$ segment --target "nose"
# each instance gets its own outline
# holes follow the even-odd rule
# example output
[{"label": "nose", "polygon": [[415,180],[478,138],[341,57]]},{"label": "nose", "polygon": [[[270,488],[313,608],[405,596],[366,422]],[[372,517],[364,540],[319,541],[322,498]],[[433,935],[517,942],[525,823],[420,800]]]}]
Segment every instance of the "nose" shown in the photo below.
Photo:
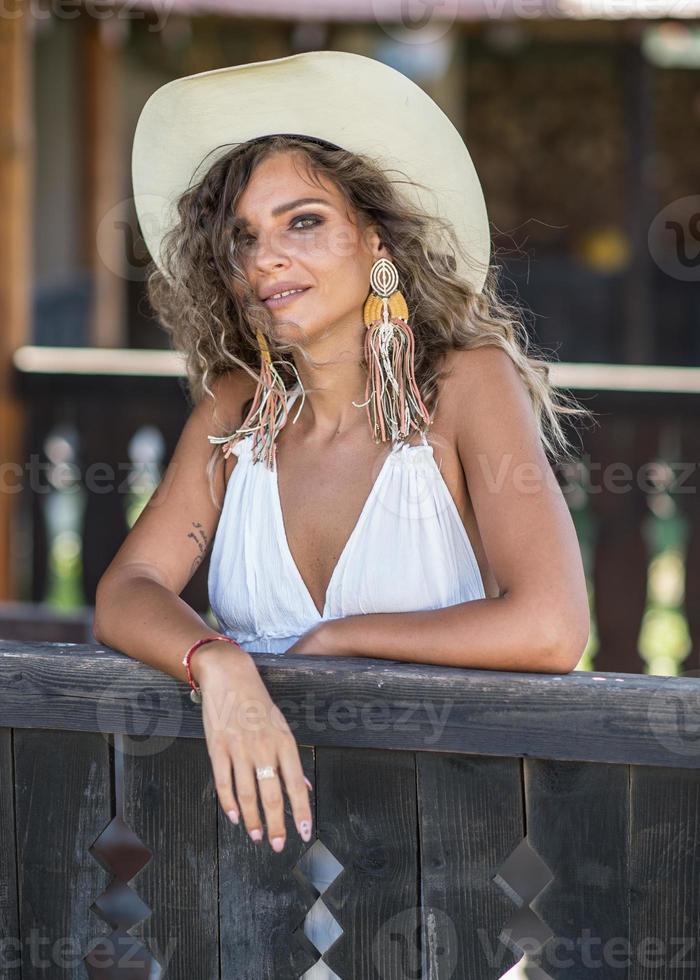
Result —
[{"label": "nose", "polygon": [[288,263],[288,256],[283,243],[282,234],[278,231],[261,233],[256,242],[254,260],[257,270],[262,273],[267,273],[269,269],[283,267]]}]

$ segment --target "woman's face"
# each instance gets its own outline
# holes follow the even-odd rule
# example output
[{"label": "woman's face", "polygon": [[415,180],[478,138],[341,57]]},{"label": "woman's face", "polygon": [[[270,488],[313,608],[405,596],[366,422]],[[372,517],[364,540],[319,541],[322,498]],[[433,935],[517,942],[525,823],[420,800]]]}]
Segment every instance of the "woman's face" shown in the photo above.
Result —
[{"label": "woman's face", "polygon": [[[338,190],[324,179],[322,190],[306,176],[300,158],[292,151],[266,158],[255,169],[235,208],[235,217],[239,223],[237,256],[252,289],[261,302],[270,291],[277,292],[290,283],[305,290],[280,303],[264,302],[280,329],[280,339],[293,339],[306,345],[325,336],[328,332],[354,335],[363,333],[362,308],[369,292],[369,274],[374,261],[381,256],[390,257],[373,228],[362,229]],[[288,334],[284,326],[289,320],[298,326],[302,334]]]}]

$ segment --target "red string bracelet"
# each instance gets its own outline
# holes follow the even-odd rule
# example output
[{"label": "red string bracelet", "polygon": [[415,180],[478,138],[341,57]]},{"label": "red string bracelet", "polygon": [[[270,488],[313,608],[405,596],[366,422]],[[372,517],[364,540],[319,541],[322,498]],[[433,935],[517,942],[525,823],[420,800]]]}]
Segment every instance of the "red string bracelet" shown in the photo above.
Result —
[{"label": "red string bracelet", "polygon": [[191,671],[190,664],[191,658],[195,651],[201,646],[207,643],[217,641],[223,641],[231,643],[242,649],[238,643],[233,639],[222,634],[213,635],[201,638],[191,645],[184,657],[182,663],[186,667],[188,680],[190,687],[190,697],[193,702],[197,704],[202,704],[202,697],[201,688],[195,684]]}]

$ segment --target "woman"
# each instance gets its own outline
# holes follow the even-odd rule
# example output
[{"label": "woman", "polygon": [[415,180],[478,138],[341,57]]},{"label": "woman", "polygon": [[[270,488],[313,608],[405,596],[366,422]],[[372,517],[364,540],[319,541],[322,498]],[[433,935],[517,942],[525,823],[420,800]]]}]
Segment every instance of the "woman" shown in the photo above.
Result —
[{"label": "woman", "polygon": [[[98,585],[94,631],[101,641],[189,682],[201,692],[205,733],[220,804],[256,840],[263,838],[256,779],[273,848],[284,847],[283,784],[302,838],[310,838],[311,810],[296,742],[256,671],[254,652],[359,656],[492,669],[562,672],[575,668],[589,636],[588,604],[580,552],[569,512],[548,461],[563,458],[568,447],[558,415],[582,412],[557,401],[545,364],[527,355],[527,335],[516,313],[497,299],[482,192],[462,140],[439,108],[407,78],[376,61],[340,52],[314,52],[195,76],[166,85],[146,104],[135,139],[134,180],[141,225],[157,266],[149,279],[149,297],[186,359],[195,404],[166,474]],[[207,628],[179,594],[211,547],[209,594],[221,631]],[[232,130],[246,136],[207,162],[201,177],[190,183],[187,167]],[[265,724],[251,732],[229,708],[252,699],[265,707]],[[162,217],[176,189],[176,213],[154,225],[146,220],[149,197]],[[385,162],[400,144],[401,180],[394,180]],[[420,176],[440,213],[418,206]]]}]

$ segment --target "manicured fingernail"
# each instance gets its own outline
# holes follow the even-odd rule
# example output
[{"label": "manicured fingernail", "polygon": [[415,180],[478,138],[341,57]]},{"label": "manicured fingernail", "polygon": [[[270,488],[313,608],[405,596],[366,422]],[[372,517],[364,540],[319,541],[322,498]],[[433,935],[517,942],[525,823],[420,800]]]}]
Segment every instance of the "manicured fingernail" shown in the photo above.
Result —
[{"label": "manicured fingernail", "polygon": [[313,787],[309,780],[305,777],[304,778],[305,782],[309,789],[309,790],[313,791]]},{"label": "manicured fingernail", "polygon": [[232,822],[237,825],[239,822],[239,816],[236,810],[231,810],[227,812],[227,815]]},{"label": "manicured fingernail", "polygon": [[306,820],[299,821],[299,832],[303,840],[307,843],[310,839],[311,833],[311,826],[310,822]]},{"label": "manicured fingernail", "polygon": [[250,836],[253,841],[258,842],[262,840],[262,830],[258,828],[250,831]]},{"label": "manicured fingernail", "polygon": [[271,844],[273,848],[276,852],[280,852],[284,846],[284,837],[276,837],[272,839]]}]

